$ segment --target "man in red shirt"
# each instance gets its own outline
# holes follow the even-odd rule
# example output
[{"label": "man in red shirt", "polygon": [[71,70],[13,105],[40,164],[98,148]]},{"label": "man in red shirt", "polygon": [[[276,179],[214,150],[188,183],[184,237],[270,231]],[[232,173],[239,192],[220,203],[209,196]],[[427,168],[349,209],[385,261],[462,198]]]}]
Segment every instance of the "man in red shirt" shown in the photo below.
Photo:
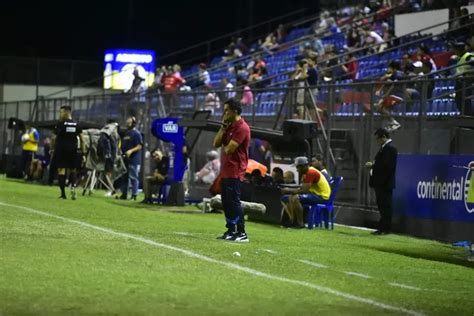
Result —
[{"label": "man in red shirt", "polygon": [[214,139],[214,146],[217,148],[222,147],[221,164],[221,169],[220,173],[221,177],[222,201],[226,218],[226,223],[227,231],[217,239],[228,240],[238,242],[248,242],[249,240],[245,231],[244,216],[243,210],[240,202],[241,186],[247,168],[248,160],[248,151],[250,139],[250,129],[248,125],[241,116],[242,109],[240,103],[233,99],[229,99],[224,104],[224,110],[222,122],[222,126],[219,130]]},{"label": "man in red shirt", "polygon": [[179,87],[185,83],[185,81],[180,74],[176,72],[169,66],[165,75],[161,78],[161,82],[164,87],[164,92],[165,106],[172,108],[177,106],[177,91]]}]

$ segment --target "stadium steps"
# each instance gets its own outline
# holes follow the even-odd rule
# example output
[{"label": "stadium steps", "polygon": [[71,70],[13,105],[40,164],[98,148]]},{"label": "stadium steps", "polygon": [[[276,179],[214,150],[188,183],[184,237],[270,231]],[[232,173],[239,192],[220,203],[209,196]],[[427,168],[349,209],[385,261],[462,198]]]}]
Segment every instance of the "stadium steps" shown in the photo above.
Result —
[{"label": "stadium steps", "polygon": [[343,183],[340,188],[337,198],[338,201],[353,202],[357,201],[357,195],[358,179],[357,181],[358,160],[352,144],[351,134],[351,130],[337,129],[332,131],[331,136],[331,146],[336,162],[335,175],[344,177]]}]

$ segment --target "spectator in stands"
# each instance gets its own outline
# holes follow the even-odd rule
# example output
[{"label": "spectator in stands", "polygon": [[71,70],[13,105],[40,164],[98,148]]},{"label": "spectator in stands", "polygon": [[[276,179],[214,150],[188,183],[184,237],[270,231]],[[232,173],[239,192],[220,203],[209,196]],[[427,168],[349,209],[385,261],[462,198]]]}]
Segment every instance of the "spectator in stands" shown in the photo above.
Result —
[{"label": "spectator in stands", "polygon": [[240,105],[241,103],[242,107],[247,107],[253,105],[254,101],[253,93],[249,85],[247,80],[243,78],[239,78],[238,81],[238,86],[242,88],[242,96],[240,100]]},{"label": "spectator in stands", "polygon": [[263,76],[267,75],[268,72],[267,71],[266,64],[264,58],[260,55],[256,57],[255,62],[253,66],[253,68],[260,72],[260,75]]},{"label": "spectator in stands", "polygon": [[222,81],[223,89],[225,92],[225,98],[223,99],[227,99],[234,98],[236,95],[236,93],[233,85],[228,78],[223,78]]},{"label": "spectator in stands", "polygon": [[197,183],[202,183],[211,185],[220,173],[220,168],[221,166],[218,151],[213,150],[206,153],[207,162],[204,166],[200,171],[196,173],[195,178]]},{"label": "spectator in stands", "polygon": [[326,168],[325,160],[324,159],[322,155],[319,154],[315,156],[313,162],[312,160],[311,166],[315,168],[321,172],[329,183],[331,182],[332,178]]},{"label": "spectator in stands", "polygon": [[292,74],[291,78],[294,82],[294,87],[300,87],[296,91],[296,109],[295,113],[299,119],[304,119],[305,113],[305,105],[306,97],[305,99],[306,89],[306,81],[308,77],[308,67],[307,60],[303,59],[298,62],[296,66],[295,72]]},{"label": "spectator in stands", "polygon": [[417,60],[422,62],[426,60],[428,60],[432,65],[432,72],[436,72],[437,70],[437,66],[433,58],[433,56],[430,50],[426,45],[422,44],[417,48],[417,54],[416,56]]},{"label": "spectator in stands", "polygon": [[353,80],[355,80],[357,77],[359,66],[359,64],[353,53],[348,53],[347,57],[347,61],[345,65],[345,67],[347,70],[347,76],[346,78]]},{"label": "spectator in stands", "polygon": [[266,37],[264,42],[261,44],[261,48],[265,51],[270,54],[273,54],[273,52],[278,46],[277,38],[275,34],[275,33],[272,32]]},{"label": "spectator in stands", "polygon": [[160,186],[164,184],[168,176],[169,166],[170,162],[168,157],[163,155],[160,149],[155,149],[152,153],[152,160],[154,164],[153,171],[152,175],[146,176],[143,182],[143,189],[145,197],[142,203],[150,203],[152,196],[153,192],[156,192],[157,186]]},{"label": "spectator in stands", "polygon": [[276,38],[277,42],[281,44],[284,40],[287,35],[287,31],[285,26],[283,24],[279,24],[279,25],[275,32],[276,36]]},{"label": "spectator in stands", "polygon": [[38,150],[39,138],[40,136],[38,131],[32,126],[26,125],[25,130],[22,136],[21,135],[22,147],[21,163],[22,171],[22,175],[26,181],[27,180],[31,179],[31,172],[30,174],[31,163],[33,160],[35,155]]},{"label": "spectator in stands", "polygon": [[133,79],[132,84],[129,90],[128,89],[128,93],[137,94],[141,92],[142,88],[142,84],[145,80],[145,78],[140,77],[140,73],[138,72],[138,68],[135,68],[133,71]]},{"label": "spectator in stands", "polygon": [[176,63],[173,67],[174,74],[177,76],[181,77],[181,66],[177,64]]},{"label": "spectator in stands", "polygon": [[294,165],[295,165],[302,180],[302,184],[299,188],[293,189],[285,188],[281,190],[284,195],[282,198],[284,209],[287,213],[290,220],[296,228],[304,228],[303,215],[303,204],[313,204],[327,201],[329,199],[331,192],[331,188],[328,182],[321,172],[314,168],[309,166],[309,162],[307,157],[296,157]]},{"label": "spectator in stands", "polygon": [[243,41],[242,37],[238,37],[235,44],[235,48],[239,50],[240,52],[240,56],[237,57],[240,57],[248,53],[248,49],[249,50],[247,46]]},{"label": "spectator in stands", "polygon": [[329,31],[333,34],[341,33],[341,31],[337,24],[335,19],[331,17],[327,20],[327,22],[329,27]]},{"label": "spectator in stands", "polygon": [[349,49],[356,49],[360,47],[361,47],[362,43],[361,42],[361,37],[359,33],[356,28],[351,28],[349,31],[347,38],[347,45]]},{"label": "spectator in stands", "polygon": [[164,102],[166,107],[171,108],[176,108],[178,104],[178,95],[177,97],[178,88],[186,82],[179,73],[175,72],[172,66],[169,66],[165,75],[162,77],[161,82],[164,88]]},{"label": "spectator in stands", "polygon": [[319,56],[324,56],[325,54],[325,47],[321,39],[317,37],[315,37],[313,41],[313,49],[317,54]]},{"label": "spectator in stands", "polygon": [[456,94],[455,96],[456,104],[461,114],[466,115],[474,115],[474,109],[472,106],[470,98],[473,93],[473,80],[467,76],[474,72],[474,54],[466,50],[466,44],[462,42],[458,42],[453,45],[453,51],[458,58],[455,76],[456,76],[456,82],[455,86]]},{"label": "spectator in stands", "polygon": [[163,67],[157,67],[155,73],[155,77],[153,85],[153,88],[161,90],[163,88],[162,79],[166,74],[166,66],[161,66]]},{"label": "spectator in stands", "polygon": [[209,86],[204,86],[204,88],[207,93],[205,97],[204,104],[205,102],[204,107],[206,111],[211,111],[213,114],[215,110],[220,108],[220,99],[216,92]]},{"label": "spectator in stands", "polygon": [[365,27],[363,31],[362,31],[366,46],[371,46],[376,44],[377,46],[371,48],[371,51],[377,52],[381,52],[386,48],[382,45],[384,41],[382,37],[377,33],[369,28],[370,27]]},{"label": "spectator in stands", "polygon": [[206,68],[206,64],[202,63],[200,65],[199,63],[198,76],[198,87],[200,87],[210,85],[211,82],[210,75]]},{"label": "spectator in stands", "polygon": [[[386,84],[378,92],[383,94],[381,98],[376,105],[376,109],[380,112],[382,116],[388,120],[386,128],[389,132],[399,129],[401,126],[393,117],[391,114],[391,108],[402,101],[404,93],[402,85],[392,84]],[[381,81],[394,82],[399,81],[403,79],[403,74],[399,71],[400,67],[399,62],[395,61],[391,61],[388,66],[388,70],[386,74],[380,79]]]},{"label": "spectator in stands", "polygon": [[249,73],[245,67],[244,65],[240,64],[236,66],[235,67],[235,72],[237,80],[238,80],[239,77],[244,79],[248,79],[249,75]]},{"label": "spectator in stands", "polygon": [[250,73],[248,81],[251,85],[258,89],[263,87],[262,86],[261,84],[262,82],[262,76],[260,72],[261,71],[254,68],[253,67],[250,71]]}]

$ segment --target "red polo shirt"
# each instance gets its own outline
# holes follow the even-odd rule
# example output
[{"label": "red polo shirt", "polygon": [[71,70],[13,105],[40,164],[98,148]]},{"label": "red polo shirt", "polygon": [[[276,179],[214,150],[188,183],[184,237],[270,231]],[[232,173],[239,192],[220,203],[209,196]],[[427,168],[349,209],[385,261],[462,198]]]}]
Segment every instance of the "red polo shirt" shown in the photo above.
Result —
[{"label": "red polo shirt", "polygon": [[247,123],[241,117],[241,119],[231,124],[224,132],[222,140],[222,144],[226,147],[232,139],[239,144],[239,145],[235,152],[231,154],[225,154],[223,151],[221,158],[221,178],[238,178],[243,182],[248,162],[248,151],[250,139],[250,129]]}]

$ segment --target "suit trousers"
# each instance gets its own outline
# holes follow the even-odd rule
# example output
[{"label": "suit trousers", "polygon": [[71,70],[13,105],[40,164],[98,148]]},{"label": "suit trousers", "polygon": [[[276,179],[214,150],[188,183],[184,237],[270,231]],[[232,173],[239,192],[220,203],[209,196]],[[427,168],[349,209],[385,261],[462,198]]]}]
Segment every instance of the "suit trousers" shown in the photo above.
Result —
[{"label": "suit trousers", "polygon": [[392,197],[393,189],[381,189],[375,188],[376,201],[379,212],[380,213],[379,230],[384,231],[391,231],[392,217]]}]

